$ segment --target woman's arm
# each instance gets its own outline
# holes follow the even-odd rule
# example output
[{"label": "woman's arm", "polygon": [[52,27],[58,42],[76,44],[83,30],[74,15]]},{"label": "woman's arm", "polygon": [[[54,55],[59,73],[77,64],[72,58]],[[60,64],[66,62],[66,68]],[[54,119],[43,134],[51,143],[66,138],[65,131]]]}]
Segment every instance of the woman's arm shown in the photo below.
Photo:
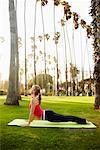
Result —
[{"label": "woman's arm", "polygon": [[34,115],[29,114],[28,125],[33,121],[34,117]]},{"label": "woman's arm", "polygon": [[30,112],[29,115],[28,124],[29,124],[33,121],[34,117],[34,111],[36,106],[36,102],[32,99],[30,104],[31,104]]}]

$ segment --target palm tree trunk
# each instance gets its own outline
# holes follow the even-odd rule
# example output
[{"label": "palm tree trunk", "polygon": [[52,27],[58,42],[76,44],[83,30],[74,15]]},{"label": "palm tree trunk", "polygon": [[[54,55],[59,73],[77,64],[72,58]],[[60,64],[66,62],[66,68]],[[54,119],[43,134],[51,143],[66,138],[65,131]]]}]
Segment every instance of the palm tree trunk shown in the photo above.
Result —
[{"label": "palm tree trunk", "polygon": [[[74,37],[74,27],[73,27],[72,40],[72,47],[74,55],[75,69],[76,67],[76,63],[75,50]],[[77,73],[75,76],[75,71],[73,70],[74,71],[73,76],[74,76],[73,79],[73,96],[75,96],[77,91],[77,89],[75,89],[76,82],[75,84],[75,82],[77,78]]]},{"label": "palm tree trunk", "polygon": [[68,70],[67,63],[67,54],[66,41],[65,31],[64,26],[62,26],[63,28],[64,39],[65,49],[65,61],[66,63],[65,68],[65,72],[66,84],[66,96],[68,96],[68,75],[67,68]]},{"label": "palm tree trunk", "polygon": [[94,48],[94,74],[95,90],[95,98],[94,107],[95,109],[99,109],[100,107],[100,28],[99,26],[100,22],[99,24],[100,9],[100,1],[98,0],[91,0],[91,12],[90,12],[93,19],[92,23],[93,29],[93,36],[94,40],[93,44]]},{"label": "palm tree trunk", "polygon": [[[56,47],[56,57],[57,61],[56,66],[57,78],[57,84],[56,82],[57,86],[57,94],[59,97],[59,83],[58,79],[59,81],[59,76],[58,63],[58,48],[57,43],[55,43]],[[56,33],[55,18],[55,4],[53,8],[53,13],[54,25],[54,33]]]},{"label": "palm tree trunk", "polygon": [[[42,4],[41,2],[41,13],[42,21],[43,31],[43,35],[44,49],[44,69],[45,77],[44,75],[45,79],[42,80],[46,81],[45,83],[47,83],[47,79],[46,72],[46,51],[45,38],[45,34],[44,21],[43,13],[43,9],[42,6],[43,8]],[[47,95],[47,86],[49,85],[46,84],[45,87],[45,95]]]},{"label": "palm tree trunk", "polygon": [[81,67],[82,79],[82,95],[83,97],[85,92],[84,89],[84,69],[83,58],[83,54],[82,41],[82,29],[80,27],[80,38],[81,50]]},{"label": "palm tree trunk", "polygon": [[88,43],[88,39],[86,39],[86,48],[87,52],[88,60],[89,72],[90,78],[88,86],[89,96],[93,96],[92,95],[91,82],[92,82],[91,77],[91,72],[90,61],[89,60],[90,60],[89,56]]},{"label": "palm tree trunk", "polygon": [[34,18],[34,84],[36,84],[36,57],[35,48],[35,44],[36,36],[35,38],[36,34],[36,18],[37,4],[37,0],[35,1],[35,5]]},{"label": "palm tree trunk", "polygon": [[[71,47],[68,33],[67,21],[66,23],[66,32],[67,40],[69,48],[70,60],[70,64],[72,64],[72,60]],[[73,70],[71,74],[70,72],[70,96],[73,95],[73,90],[72,92],[73,88],[72,85],[73,77],[72,79],[73,75]]]},{"label": "palm tree trunk", "polygon": [[[16,89],[17,95],[19,100],[21,100],[21,97],[19,89],[19,58],[18,45],[18,28],[16,26],[16,55],[15,59],[16,63],[16,74],[15,72],[16,78],[16,83],[15,86],[16,84]],[[16,21],[17,19],[17,0],[16,1]]]},{"label": "palm tree trunk", "polygon": [[17,44],[18,44],[17,39],[18,41],[17,36],[17,22],[16,13],[14,5],[14,0],[9,0],[9,12],[10,28],[11,42],[10,63],[9,83],[8,92],[5,104],[10,105],[19,105],[17,91],[16,80],[17,82],[16,78],[15,74],[16,74],[16,51],[18,50],[17,47],[18,49]]},{"label": "palm tree trunk", "polygon": [[24,2],[24,26],[25,40],[25,90],[24,95],[27,96],[27,64],[26,51],[26,0]]}]

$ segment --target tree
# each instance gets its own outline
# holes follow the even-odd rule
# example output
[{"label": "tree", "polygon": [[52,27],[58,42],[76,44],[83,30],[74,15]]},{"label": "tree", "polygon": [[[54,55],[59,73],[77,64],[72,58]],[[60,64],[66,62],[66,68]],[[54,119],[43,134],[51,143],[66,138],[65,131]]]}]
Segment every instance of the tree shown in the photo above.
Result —
[{"label": "tree", "polygon": [[24,95],[27,96],[27,65],[26,52],[26,0],[24,0],[24,27],[25,41],[25,91]]},{"label": "tree", "polygon": [[93,40],[94,54],[94,74],[95,90],[95,98],[94,107],[95,109],[99,109],[100,107],[100,26],[99,28],[100,24],[99,26],[100,22],[99,24],[100,18],[99,20],[100,16],[100,1],[98,0],[91,0],[91,12],[90,12],[93,19],[92,23],[93,31],[93,36],[94,42]]},{"label": "tree", "polygon": [[55,32],[53,40],[55,41],[56,49],[56,58],[57,62],[56,60],[56,65],[57,79],[57,94],[59,97],[59,80],[58,82],[59,78],[59,73],[58,60],[58,42],[60,37],[60,33],[59,32]]},{"label": "tree", "polygon": [[21,98],[19,88],[19,40],[18,35],[17,22],[17,0],[15,1],[15,5],[16,19],[16,46],[15,59],[15,69],[16,67],[15,77],[16,83],[15,83],[17,95],[19,100],[21,100]]},{"label": "tree", "polygon": [[[53,83],[52,76],[48,74],[39,74],[37,76],[36,75],[37,83],[41,88],[46,89],[46,88],[48,84],[48,83],[52,83],[51,84]],[[28,86],[30,89],[35,81],[35,78],[31,79],[33,80],[29,80],[28,85]],[[47,84],[47,80],[45,80],[46,79],[48,79],[48,82]],[[42,83],[42,79],[44,79],[44,80]],[[45,78],[45,76],[46,76],[46,77]]]},{"label": "tree", "polygon": [[77,67],[70,63],[70,73],[71,79],[73,82],[72,86],[73,90],[72,89],[73,92],[74,97],[75,95],[75,78],[77,81],[77,76],[79,73],[79,69],[78,71]]},{"label": "tree", "polygon": [[59,97],[59,80],[58,82],[59,78],[59,74],[58,63],[58,42],[60,37],[60,33],[56,31],[55,17],[55,8],[58,7],[59,3],[60,5],[60,0],[54,0],[53,13],[53,19],[54,23],[53,21],[54,25],[54,36],[53,40],[55,41],[56,51],[56,56],[57,62],[56,66],[57,78],[57,94]]},{"label": "tree", "polygon": [[[34,63],[34,71],[35,83],[36,85],[36,52],[37,46],[35,44],[35,37],[30,37],[32,45],[31,44],[32,52],[31,57],[33,57]],[[35,31],[34,29],[34,33],[35,35]]]},{"label": "tree", "polygon": [[[41,0],[41,14],[42,20],[43,34],[43,40],[44,44],[43,42],[44,46],[44,49],[43,47],[44,51],[44,69],[45,77],[47,77],[46,74],[46,68],[47,70],[46,65],[46,46],[45,41],[46,37],[45,34],[44,21],[43,8],[48,2],[48,0]],[[45,89],[45,95],[47,92],[47,86]],[[46,78],[45,80],[47,80]]]},{"label": "tree", "polygon": [[16,53],[18,50],[18,41],[17,24],[16,11],[14,3],[14,0],[9,0],[9,12],[10,28],[11,42],[10,63],[9,79],[9,81],[8,92],[5,104],[12,105],[19,105],[18,97],[19,97],[18,93],[18,89],[17,85],[19,84],[16,84],[16,80],[17,82],[19,81],[15,79],[17,79],[15,73],[16,75]]},{"label": "tree", "polygon": [[46,75],[46,50],[45,39],[45,35],[44,22],[43,9],[42,7],[46,5],[47,3],[45,1],[41,1],[41,14],[42,20],[43,32],[43,36],[44,48],[43,47],[44,51],[44,71]]},{"label": "tree", "polygon": [[66,96],[68,96],[68,80],[67,82],[68,78],[68,73],[67,60],[67,53],[66,42],[65,29],[64,30],[65,23],[64,19],[61,19],[61,25],[63,29],[64,38],[64,42],[65,48],[64,47],[65,53],[65,73],[66,85],[66,89],[65,87],[66,91]]}]

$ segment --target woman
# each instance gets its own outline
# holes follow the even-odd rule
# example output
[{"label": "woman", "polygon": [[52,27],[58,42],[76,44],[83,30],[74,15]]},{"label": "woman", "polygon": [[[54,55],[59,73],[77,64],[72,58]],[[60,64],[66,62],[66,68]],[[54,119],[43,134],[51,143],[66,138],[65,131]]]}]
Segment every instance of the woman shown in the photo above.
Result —
[{"label": "woman", "polygon": [[29,125],[35,117],[37,119],[47,120],[53,122],[69,122],[67,121],[77,122],[79,124],[86,124],[86,119],[81,118],[74,116],[66,116],[53,112],[55,111],[49,110],[43,110],[40,105],[41,103],[41,98],[40,87],[38,85],[34,85],[32,88],[31,92],[32,100],[30,102],[30,106],[29,104],[30,110],[28,122],[27,126],[28,125]]}]

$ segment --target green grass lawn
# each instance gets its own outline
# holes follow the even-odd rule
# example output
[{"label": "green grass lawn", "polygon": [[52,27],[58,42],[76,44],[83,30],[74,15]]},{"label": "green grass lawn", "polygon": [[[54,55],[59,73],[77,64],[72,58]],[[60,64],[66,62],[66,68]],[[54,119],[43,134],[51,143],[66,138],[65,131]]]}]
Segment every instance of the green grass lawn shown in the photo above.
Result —
[{"label": "green grass lawn", "polygon": [[94,97],[63,97],[65,96],[59,97],[43,97],[42,106],[44,109],[49,108],[47,109],[52,109],[57,112],[66,115],[73,115],[85,118],[87,118],[87,120],[92,122],[96,124],[98,128],[94,129],[70,129],[50,128],[39,128],[23,127],[11,126],[7,126],[8,122],[13,121],[11,120],[20,118],[24,119],[28,118],[29,111],[28,106],[30,98],[31,97],[22,97],[22,99],[20,102],[20,106],[8,106],[3,104],[5,100],[6,97],[2,96],[0,96],[0,135],[1,150],[100,150],[100,110],[98,111],[94,111],[93,107]]}]

